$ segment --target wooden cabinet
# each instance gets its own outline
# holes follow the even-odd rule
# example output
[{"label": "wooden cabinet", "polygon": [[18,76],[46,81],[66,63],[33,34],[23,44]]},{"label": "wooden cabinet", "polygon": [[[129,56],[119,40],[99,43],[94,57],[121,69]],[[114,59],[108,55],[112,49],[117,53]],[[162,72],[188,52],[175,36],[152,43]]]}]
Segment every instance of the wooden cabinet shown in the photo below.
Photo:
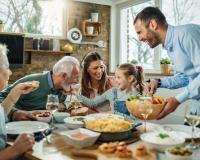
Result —
[{"label": "wooden cabinet", "polygon": [[[98,36],[101,32],[101,23],[99,22],[83,21],[82,24],[82,31],[84,36]],[[88,27],[93,27],[94,29],[92,34],[89,34],[88,31]]]}]

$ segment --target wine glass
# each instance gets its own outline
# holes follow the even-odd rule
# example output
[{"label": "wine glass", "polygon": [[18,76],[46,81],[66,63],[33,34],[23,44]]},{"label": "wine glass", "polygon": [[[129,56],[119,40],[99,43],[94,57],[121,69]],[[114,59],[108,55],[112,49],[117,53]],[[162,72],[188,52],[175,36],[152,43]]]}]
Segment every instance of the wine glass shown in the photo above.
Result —
[{"label": "wine glass", "polygon": [[151,101],[147,99],[148,100],[145,100],[141,102],[140,103],[138,106],[139,108],[138,109],[141,115],[144,119],[144,132],[146,132],[146,122],[148,117],[153,111],[152,105]]},{"label": "wine glass", "polygon": [[192,113],[190,110],[188,113],[187,109],[188,111],[188,106],[186,106],[185,118],[184,121],[191,126],[192,130],[192,133],[191,142],[185,146],[186,148],[191,149],[198,149],[198,146],[195,144],[194,139],[195,127],[200,124],[200,116],[197,115],[197,109],[193,108]]},{"label": "wine glass", "polygon": [[54,128],[54,124],[53,119],[55,111],[57,110],[59,106],[59,102],[58,95],[56,95],[50,94],[49,96],[48,94],[46,105],[46,109],[50,111],[51,111],[52,115],[51,120],[51,128]]},{"label": "wine glass", "polygon": [[72,91],[75,96],[76,97],[71,96],[73,97],[72,102],[74,102],[75,113],[77,113],[77,109],[79,108],[81,102],[80,101],[78,98],[78,95],[80,95],[81,85],[79,84],[75,84],[71,85],[71,87]]}]

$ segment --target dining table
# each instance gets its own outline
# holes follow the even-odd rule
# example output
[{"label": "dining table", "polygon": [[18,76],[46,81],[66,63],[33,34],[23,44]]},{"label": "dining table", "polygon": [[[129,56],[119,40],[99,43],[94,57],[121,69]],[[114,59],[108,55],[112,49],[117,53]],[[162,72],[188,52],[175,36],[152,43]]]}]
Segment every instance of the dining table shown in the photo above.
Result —
[{"label": "dining table", "polygon": [[[44,138],[40,141],[35,143],[32,150],[29,151],[23,154],[23,156],[18,159],[33,160],[84,160],[88,159],[109,160],[117,160],[121,159],[114,156],[109,156],[105,154],[102,154],[97,151],[97,149],[100,144],[99,142],[95,143],[93,146],[82,149],[79,149],[75,148],[67,143],[64,136],[60,134],[61,132],[69,130],[67,126],[63,123],[59,124],[55,124],[56,128],[51,134],[47,136],[49,142],[51,143],[48,143],[46,138]],[[139,138],[136,138],[131,141],[128,142],[128,148],[133,149],[140,144],[143,143]],[[167,160],[167,158],[164,152],[155,152],[155,156],[151,159],[147,159],[150,160]],[[193,155],[192,160],[200,160],[200,149],[198,149],[193,151]],[[12,145],[14,140],[12,139],[8,139],[8,145]],[[200,139],[196,139],[196,141],[200,146]],[[137,159],[140,160],[145,160],[143,159]],[[123,160],[127,160],[125,159],[123,158]]]}]

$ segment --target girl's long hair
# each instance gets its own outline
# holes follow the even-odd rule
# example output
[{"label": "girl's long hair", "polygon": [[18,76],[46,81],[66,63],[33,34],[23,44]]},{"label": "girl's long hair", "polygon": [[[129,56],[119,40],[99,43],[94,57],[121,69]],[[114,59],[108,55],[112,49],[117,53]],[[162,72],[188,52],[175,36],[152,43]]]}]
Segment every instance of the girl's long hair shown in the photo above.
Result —
[{"label": "girl's long hair", "polygon": [[[102,60],[102,58],[98,52],[90,52],[84,57],[81,63],[82,69],[81,86],[81,94],[89,98],[90,98],[90,93],[94,91],[93,90],[89,85],[91,82],[91,78],[87,70],[91,63],[95,61]],[[103,93],[111,87],[109,82],[108,79],[107,73],[105,67],[101,80],[99,80],[99,83],[98,94],[102,94]]]},{"label": "girl's long hair", "polygon": [[143,70],[141,66],[135,66],[131,64],[127,63],[123,64],[122,64],[117,68],[124,71],[124,74],[126,77],[132,75],[135,77],[136,81],[134,84],[135,89],[142,95],[142,94],[144,90],[144,81]]}]

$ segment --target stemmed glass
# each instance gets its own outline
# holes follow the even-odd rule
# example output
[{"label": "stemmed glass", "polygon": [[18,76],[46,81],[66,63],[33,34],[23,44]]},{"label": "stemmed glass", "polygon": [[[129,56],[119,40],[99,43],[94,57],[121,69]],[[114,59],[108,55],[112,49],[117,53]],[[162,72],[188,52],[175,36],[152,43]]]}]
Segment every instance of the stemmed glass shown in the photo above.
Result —
[{"label": "stemmed glass", "polygon": [[74,102],[75,113],[77,113],[77,109],[78,109],[80,105],[80,100],[76,97],[78,97],[79,94],[80,96],[81,85],[79,84],[73,84],[75,85],[71,85],[71,87],[73,91],[72,91],[75,96],[72,101]]},{"label": "stemmed glass", "polygon": [[146,132],[146,122],[148,117],[153,111],[152,105],[150,99],[146,99],[141,102],[140,103],[138,106],[140,108],[138,108],[141,115],[144,119],[144,132]]},{"label": "stemmed glass", "polygon": [[200,125],[200,116],[197,115],[197,109],[193,108],[192,112],[189,111],[188,113],[188,106],[186,106],[185,118],[184,121],[189,124],[192,128],[192,133],[191,142],[185,146],[186,148],[191,149],[196,149],[199,147],[195,144],[194,139],[195,128],[199,123]]},{"label": "stemmed glass", "polygon": [[57,110],[59,106],[59,102],[58,95],[56,95],[50,94],[49,96],[48,94],[46,105],[46,109],[50,111],[51,111],[52,115],[51,120],[51,128],[54,128],[54,121],[53,123],[54,119],[53,121],[55,111]]}]

